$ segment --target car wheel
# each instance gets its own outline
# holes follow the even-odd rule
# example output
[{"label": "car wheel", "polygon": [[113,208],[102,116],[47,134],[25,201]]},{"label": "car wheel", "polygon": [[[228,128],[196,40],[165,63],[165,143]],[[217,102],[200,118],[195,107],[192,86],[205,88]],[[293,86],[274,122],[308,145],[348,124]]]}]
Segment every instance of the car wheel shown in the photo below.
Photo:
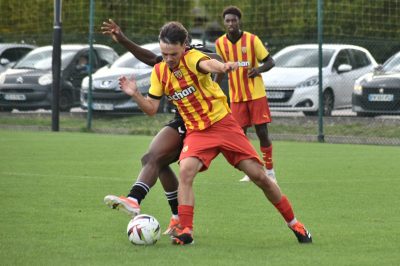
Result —
[{"label": "car wheel", "polygon": [[9,107],[0,107],[0,111],[3,112],[12,112],[13,108]]},{"label": "car wheel", "polygon": [[[334,104],[334,98],[333,93],[329,90],[325,90],[324,94],[323,95],[324,102],[323,111],[323,116],[331,116]],[[318,111],[305,111],[303,112],[305,116],[316,116],[318,115]]]},{"label": "car wheel", "polygon": [[357,117],[375,117],[376,115],[372,113],[366,113],[362,112],[364,113],[358,112],[356,113]]},{"label": "car wheel", "polygon": [[61,91],[60,98],[60,103],[59,107],[60,111],[65,112],[69,112],[71,108],[72,104],[72,96],[70,92],[66,91]]},{"label": "car wheel", "polygon": [[323,109],[324,108],[323,112],[324,116],[331,116],[332,114],[333,109],[334,105],[334,98],[333,93],[329,90],[325,90],[324,95],[323,93],[324,103]]}]

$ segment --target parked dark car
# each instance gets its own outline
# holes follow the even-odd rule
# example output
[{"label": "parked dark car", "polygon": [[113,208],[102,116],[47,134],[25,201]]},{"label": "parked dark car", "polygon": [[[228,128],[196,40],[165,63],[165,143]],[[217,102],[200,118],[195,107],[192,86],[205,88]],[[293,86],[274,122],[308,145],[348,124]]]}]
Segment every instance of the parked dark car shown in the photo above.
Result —
[{"label": "parked dark car", "polygon": [[400,51],[390,58],[382,65],[377,67],[374,72],[364,75],[355,81],[352,97],[352,110],[357,113],[358,116],[372,116],[386,114],[400,114]]},{"label": "parked dark car", "polygon": [[[4,111],[10,111],[13,109],[23,110],[50,109],[52,100],[52,46],[45,46],[34,49],[13,66],[0,75],[0,109]],[[60,111],[68,111],[73,107],[80,105],[80,92],[82,79],[88,74],[89,45],[81,44],[67,44],[61,46],[61,70]],[[94,72],[101,67],[114,62],[118,57],[117,53],[110,47],[102,45],[94,45],[93,60],[93,64],[92,68]]]},{"label": "parked dark car", "polygon": [[36,47],[33,45],[18,43],[1,43],[0,46],[0,73],[4,72],[7,68],[11,67],[20,59]]}]

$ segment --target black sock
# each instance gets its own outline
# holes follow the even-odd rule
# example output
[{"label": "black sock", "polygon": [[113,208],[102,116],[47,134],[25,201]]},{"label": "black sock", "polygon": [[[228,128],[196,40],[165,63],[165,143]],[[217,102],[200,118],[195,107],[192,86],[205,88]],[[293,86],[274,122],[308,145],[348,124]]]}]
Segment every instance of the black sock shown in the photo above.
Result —
[{"label": "black sock", "polygon": [[165,194],[166,196],[171,209],[172,214],[174,215],[178,215],[178,191],[176,190],[177,191],[169,192],[165,192]]},{"label": "black sock", "polygon": [[133,186],[129,194],[128,193],[128,197],[132,197],[136,199],[140,205],[141,202],[145,197],[149,191],[150,190],[149,186],[142,182],[138,181]]}]

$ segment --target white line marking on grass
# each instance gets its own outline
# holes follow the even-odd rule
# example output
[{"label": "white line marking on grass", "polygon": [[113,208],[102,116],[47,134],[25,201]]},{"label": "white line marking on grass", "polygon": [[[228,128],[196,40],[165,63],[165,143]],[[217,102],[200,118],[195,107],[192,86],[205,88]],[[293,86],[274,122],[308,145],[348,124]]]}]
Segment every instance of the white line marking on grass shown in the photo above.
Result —
[{"label": "white line marking on grass", "polygon": [[32,173],[14,172],[1,172],[1,175],[16,176],[22,176],[41,177],[50,177],[55,176],[64,178],[68,178],[87,179],[94,179],[111,180],[115,180],[126,181],[127,179],[125,178],[105,176],[81,176],[69,175],[49,174]]}]

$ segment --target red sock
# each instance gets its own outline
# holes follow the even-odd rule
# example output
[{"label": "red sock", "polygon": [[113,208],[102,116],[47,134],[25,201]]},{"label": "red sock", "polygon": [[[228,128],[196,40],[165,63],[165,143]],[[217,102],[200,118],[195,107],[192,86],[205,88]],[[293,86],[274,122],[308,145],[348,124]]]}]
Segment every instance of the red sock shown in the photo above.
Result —
[{"label": "red sock", "polygon": [[295,217],[294,214],[293,210],[289,201],[285,195],[282,195],[281,199],[278,203],[274,204],[274,205],[284,218],[287,223],[291,222],[294,218]]},{"label": "red sock", "polygon": [[180,224],[182,227],[183,228],[187,227],[191,229],[192,231],[193,227],[193,222],[194,210],[194,206],[186,205],[178,205],[178,212],[180,223]]},{"label": "red sock", "polygon": [[261,149],[263,159],[265,164],[265,166],[267,169],[271,169],[273,168],[272,155],[272,145],[271,145],[267,147],[260,146],[260,151]]}]

